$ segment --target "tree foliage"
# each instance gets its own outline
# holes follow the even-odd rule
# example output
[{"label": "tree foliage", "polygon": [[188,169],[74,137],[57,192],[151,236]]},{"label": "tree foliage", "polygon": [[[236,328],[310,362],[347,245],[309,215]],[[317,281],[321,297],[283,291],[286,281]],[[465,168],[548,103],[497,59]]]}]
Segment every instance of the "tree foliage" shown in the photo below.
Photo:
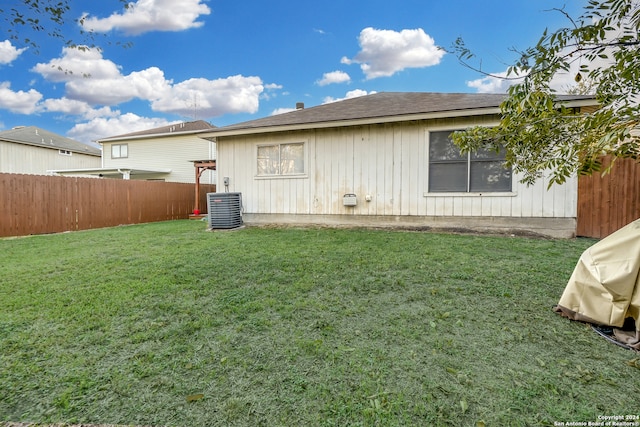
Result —
[{"label": "tree foliage", "polygon": [[[94,40],[95,34],[91,31],[85,31],[82,26],[84,16],[77,17],[71,16],[71,0],[20,0],[15,2],[0,3],[0,14],[3,18],[5,24],[0,26],[0,34],[4,33],[4,36],[18,46],[32,48],[37,54],[41,44],[40,39],[45,36],[51,39],[60,41],[67,47],[79,48],[96,47]],[[70,31],[69,23],[75,24],[76,34]],[[119,0],[125,8],[129,7],[126,0]]]},{"label": "tree foliage", "polygon": [[[602,171],[601,156],[638,159],[640,155],[639,138],[635,132],[640,116],[640,3],[636,0],[590,0],[579,18],[574,19],[562,9],[556,11],[564,14],[570,25],[553,32],[545,31],[535,46],[519,53],[521,58],[508,70],[506,79],[517,79],[518,83],[511,86],[501,108],[501,120],[496,128],[477,127],[453,134],[453,139],[463,152],[475,151],[481,148],[497,149],[502,145],[507,149],[506,166],[521,174],[523,183],[531,184],[543,174],[548,174],[550,185],[565,182],[568,177]],[[586,114],[567,107],[552,85],[555,76],[573,71],[575,80],[583,88],[591,89],[600,107]],[[466,64],[474,56],[459,39],[453,47],[460,61]]]}]

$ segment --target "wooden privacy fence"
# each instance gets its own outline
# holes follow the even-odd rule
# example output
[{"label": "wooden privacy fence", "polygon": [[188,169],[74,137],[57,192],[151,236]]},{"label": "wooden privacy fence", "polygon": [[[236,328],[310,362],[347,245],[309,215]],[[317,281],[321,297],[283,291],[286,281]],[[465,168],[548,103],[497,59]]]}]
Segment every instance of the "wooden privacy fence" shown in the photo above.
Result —
[{"label": "wooden privacy fence", "polygon": [[[13,174],[0,173],[0,237],[62,232],[177,219],[187,219],[193,210],[195,201],[195,184],[152,181],[85,178]],[[200,187],[200,206],[206,207],[206,193],[215,191],[216,186],[203,184]]]},{"label": "wooden privacy fence", "polygon": [[[586,237],[603,238],[640,217],[640,163],[630,159],[617,159],[609,174],[602,176],[598,173],[588,176],[581,176],[578,183],[577,235]],[[611,158],[604,158],[603,163],[603,169],[611,164]]]}]

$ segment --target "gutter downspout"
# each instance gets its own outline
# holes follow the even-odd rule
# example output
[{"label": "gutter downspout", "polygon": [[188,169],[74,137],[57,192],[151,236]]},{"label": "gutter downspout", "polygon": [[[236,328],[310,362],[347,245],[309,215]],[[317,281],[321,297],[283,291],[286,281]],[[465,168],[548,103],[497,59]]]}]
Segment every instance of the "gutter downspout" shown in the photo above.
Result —
[{"label": "gutter downspout", "polygon": [[122,179],[125,180],[130,180],[130,178],[131,170],[125,169],[118,169],[118,172],[122,174]]}]

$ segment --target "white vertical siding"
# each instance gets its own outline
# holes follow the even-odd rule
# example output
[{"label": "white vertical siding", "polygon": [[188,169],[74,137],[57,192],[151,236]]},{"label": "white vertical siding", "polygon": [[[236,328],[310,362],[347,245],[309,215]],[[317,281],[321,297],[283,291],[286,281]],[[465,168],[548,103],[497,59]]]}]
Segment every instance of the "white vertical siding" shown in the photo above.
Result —
[{"label": "white vertical siding", "polygon": [[99,168],[101,164],[101,160],[99,156],[95,156],[77,153],[73,152],[71,156],[60,154],[58,149],[47,148],[23,144],[0,141],[0,172],[9,173],[37,174],[42,175],[51,174],[47,171],[63,169]]},{"label": "white vertical siding", "polygon": [[[508,193],[460,194],[434,194],[428,192],[428,129],[437,129],[432,122],[376,125],[218,138],[218,166],[220,176],[231,177],[230,191],[242,192],[245,212],[260,214],[364,215],[377,216],[509,217],[570,218],[576,217],[577,195],[577,180],[569,180],[566,184],[546,190],[548,182],[544,179],[529,187],[520,183],[518,175],[513,177],[512,191]],[[256,153],[258,144],[283,143],[304,141],[306,175],[302,177],[256,177]],[[354,193],[357,197],[357,206],[343,207],[343,194]],[[450,129],[461,128],[471,123],[450,121],[444,123]],[[364,201],[367,195],[371,196],[371,202]]]},{"label": "white vertical siding", "polygon": [[[216,159],[216,143],[200,138],[196,135],[178,135],[176,136],[166,136],[155,138],[128,140],[109,143],[105,143],[103,148],[104,168],[128,168],[153,170],[158,169],[171,169],[171,173],[151,177],[165,179],[165,181],[195,183],[195,168],[192,160],[205,160]],[[128,158],[111,158],[111,145],[128,144]],[[216,184],[216,171],[205,171],[201,177],[200,182],[204,184]]]}]

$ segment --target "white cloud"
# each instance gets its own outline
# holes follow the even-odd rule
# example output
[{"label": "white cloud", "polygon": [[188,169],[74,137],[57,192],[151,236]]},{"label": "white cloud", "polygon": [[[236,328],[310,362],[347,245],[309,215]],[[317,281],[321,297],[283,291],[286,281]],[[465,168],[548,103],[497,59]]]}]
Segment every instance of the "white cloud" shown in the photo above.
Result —
[{"label": "white cloud", "polygon": [[0,64],[7,64],[12,62],[23,52],[28,48],[24,48],[18,49],[12,45],[12,43],[8,40],[0,42]]},{"label": "white cloud", "polygon": [[507,71],[503,72],[496,73],[491,76],[486,76],[482,78],[466,82],[467,86],[475,89],[479,93],[506,93],[509,87],[510,86],[519,82],[521,80],[506,80]]},{"label": "white cloud", "polygon": [[286,108],[282,107],[284,108],[278,108],[272,111],[273,112],[269,115],[272,116],[282,114],[294,111],[296,111],[296,108]]},{"label": "white cloud", "polygon": [[31,70],[38,73],[48,80],[56,82],[66,82],[74,80],[82,80],[90,77],[93,79],[101,79],[116,78],[121,75],[120,69],[116,64],[109,60],[103,59],[100,49],[81,47],[79,48],[63,48],[62,57],[53,59],[46,63],[38,63]]},{"label": "white cloud", "polygon": [[[189,116],[212,117],[230,113],[254,113],[258,110],[260,96],[265,90],[265,86],[259,77],[237,75],[213,80],[202,78],[195,78],[174,84],[172,80],[166,79],[163,71],[156,67],[152,67],[125,75],[121,74],[120,67],[111,61],[103,59],[100,50],[79,50],[65,48],[61,58],[54,59],[46,63],[37,64],[33,69],[47,79],[58,82],[65,82],[65,103],[70,106],[69,100],[81,102],[75,105],[77,111],[82,110],[80,103],[84,102],[92,106],[112,106],[135,99],[149,101],[152,110]],[[281,89],[282,85],[270,84],[266,87],[269,90]]]},{"label": "white cloud", "polygon": [[83,100],[91,104],[108,105],[116,105],[136,98],[146,100],[154,100],[162,96],[170,90],[171,81],[165,79],[163,71],[156,67],[152,67],[138,72],[133,72],[128,75],[119,75],[103,79],[92,77],[71,81],[66,84],[67,96],[73,99]]},{"label": "white cloud", "polygon": [[329,84],[350,82],[351,79],[348,73],[342,71],[336,70],[328,73],[324,73],[322,78],[316,82],[319,86],[324,86]]},{"label": "white cloud", "polygon": [[359,63],[367,79],[390,76],[407,68],[422,68],[438,64],[446,52],[436,46],[433,38],[428,35],[421,29],[406,29],[399,32],[388,30],[380,30],[369,27],[362,30],[359,37],[359,43],[362,50],[352,59],[343,57],[341,62],[345,64]]},{"label": "white cloud", "polygon": [[10,89],[10,82],[0,82],[0,109],[6,109],[12,112],[22,114],[33,114],[39,110],[38,102],[42,99],[43,95],[34,89],[30,89],[28,92],[22,91],[14,91]]},{"label": "white cloud", "polygon": [[[569,70],[556,73],[550,83],[550,87],[558,93],[566,93],[571,89],[577,85],[575,78],[580,71],[582,65],[588,64],[591,69],[610,66],[613,63],[611,59],[598,57],[589,63],[583,58],[570,64]],[[523,76],[519,77],[518,73],[511,73],[508,77],[506,70],[480,78],[466,82],[467,86],[475,89],[480,93],[506,93],[509,87],[522,81]]]},{"label": "white cloud", "polygon": [[327,104],[329,103],[336,102],[344,100],[358,97],[367,95],[374,94],[377,92],[375,91],[367,92],[367,91],[359,89],[355,89],[357,90],[348,91],[345,96],[346,97],[340,98],[325,97],[323,101],[323,104]]},{"label": "white cloud", "polygon": [[128,8],[122,13],[115,13],[106,18],[89,17],[87,13],[80,19],[85,30],[100,32],[108,32],[115,29],[120,30],[129,35],[136,35],[153,31],[179,31],[203,26],[203,22],[196,20],[203,15],[209,15],[212,10],[200,0],[139,0],[134,3],[130,3]]},{"label": "white cloud", "polygon": [[67,134],[70,138],[87,143],[93,141],[111,136],[159,127],[167,125],[172,123],[165,119],[159,118],[151,118],[141,117],[132,113],[127,113],[116,117],[106,118],[102,117],[93,119],[88,122],[75,125]]},{"label": "white cloud", "polygon": [[194,113],[198,117],[209,117],[218,116],[229,113],[256,113],[259,106],[259,98],[264,89],[264,85],[259,77],[247,77],[239,75],[213,80],[209,80],[202,78],[194,78],[174,85],[161,97],[153,101],[151,105],[154,111],[167,112],[190,116]]},{"label": "white cloud", "polygon": [[[282,85],[273,83],[268,83],[270,84],[264,84],[264,87],[265,91],[260,94],[260,99],[263,100],[270,100],[278,96],[279,94],[275,91],[282,89],[283,87]],[[285,93],[280,93],[283,94]]]},{"label": "white cloud", "polygon": [[65,97],[57,99],[49,99],[45,100],[42,104],[45,110],[49,112],[58,112],[66,114],[82,116],[92,109],[90,105],[85,102],[66,98]]},{"label": "white cloud", "polygon": [[155,66],[142,71],[132,73],[128,75],[123,75],[120,67],[111,61],[103,58],[101,52],[96,49],[84,49],[64,48],[61,58],[53,59],[47,63],[38,63],[32,70],[39,73],[48,80],[56,82],[65,82],[66,94],[68,98],[98,105],[113,105],[128,101],[135,98],[146,99],[154,99],[159,94],[168,90],[171,82],[166,80],[162,71]]},{"label": "white cloud", "polygon": [[86,102],[70,99],[64,97],[57,99],[48,99],[42,102],[43,111],[62,113],[69,115],[78,116],[89,120],[100,117],[114,117],[121,113],[108,107],[94,108]]}]

